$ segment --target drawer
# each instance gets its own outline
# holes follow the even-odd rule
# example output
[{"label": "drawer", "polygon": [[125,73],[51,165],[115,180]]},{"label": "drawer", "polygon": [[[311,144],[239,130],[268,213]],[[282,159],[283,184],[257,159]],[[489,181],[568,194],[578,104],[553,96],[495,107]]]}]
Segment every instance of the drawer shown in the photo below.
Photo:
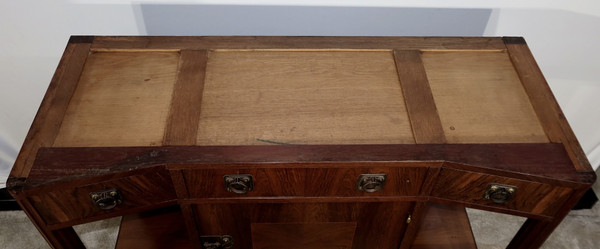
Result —
[{"label": "drawer", "polygon": [[[440,172],[433,190],[432,196],[440,198],[480,205],[515,210],[535,214],[552,216],[561,206],[566,201],[573,191],[571,188],[554,186],[547,184],[485,174],[445,168]],[[490,199],[486,199],[484,196],[491,184],[513,186],[517,188],[511,200],[501,203],[496,203]]]},{"label": "drawer", "polygon": [[[320,197],[336,196],[341,197],[364,196],[413,196],[418,195],[427,171],[427,167],[405,167],[355,168],[245,168],[229,169],[196,169],[183,171],[190,198],[248,197],[284,197],[289,196]],[[225,175],[248,174],[252,176],[253,189],[246,193],[237,193],[226,191]],[[363,174],[386,174],[385,184],[381,190],[374,192],[361,191],[357,189],[358,179]]]},{"label": "drawer", "polygon": [[[124,178],[65,189],[57,190],[48,192],[44,192],[28,197],[31,203],[48,225],[71,221],[119,211],[143,207],[176,199],[176,195],[172,185],[171,177],[166,170],[162,170],[149,173],[131,176]],[[113,208],[108,209],[102,209],[97,206],[90,196],[90,193],[104,191],[116,188],[120,194],[121,202]]]}]

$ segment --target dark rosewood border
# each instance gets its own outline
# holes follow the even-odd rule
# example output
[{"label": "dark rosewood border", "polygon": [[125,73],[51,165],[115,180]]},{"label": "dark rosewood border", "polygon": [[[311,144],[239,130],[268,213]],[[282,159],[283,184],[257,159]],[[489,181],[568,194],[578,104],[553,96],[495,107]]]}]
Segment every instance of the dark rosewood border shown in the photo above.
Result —
[{"label": "dark rosewood border", "polygon": [[551,142],[564,144],[569,155],[573,161],[576,170],[583,172],[594,172],[586,156],[555,98],[552,92],[525,41],[522,37],[503,37],[509,55],[515,69],[525,89],[545,131]]},{"label": "dark rosewood border", "polygon": [[323,37],[307,36],[217,36],[209,37],[195,36],[96,36],[91,49],[458,49],[481,50],[506,50],[504,43],[500,37],[388,37],[364,37],[330,36]]},{"label": "dark rosewood border", "polygon": [[354,166],[379,164],[380,165],[420,165],[434,167],[442,162],[448,167],[479,171],[483,173],[491,173],[503,176],[513,177],[574,187],[592,184],[596,176],[576,172],[562,144],[427,144],[423,145],[319,145],[253,146],[177,146],[155,147],[59,148],[41,148],[29,177],[27,186],[37,186],[61,179],[87,177],[132,170],[159,165],[168,165],[169,169],[240,167],[343,167],[350,164]]},{"label": "dark rosewood border", "polygon": [[70,100],[76,88],[90,49],[91,43],[85,43],[80,39],[76,38],[68,44],[61,59],[34,120],[27,135],[22,148],[11,171],[7,184],[9,188],[14,184],[19,184],[20,180],[27,177],[38,149],[41,147],[51,147],[58,132]]}]

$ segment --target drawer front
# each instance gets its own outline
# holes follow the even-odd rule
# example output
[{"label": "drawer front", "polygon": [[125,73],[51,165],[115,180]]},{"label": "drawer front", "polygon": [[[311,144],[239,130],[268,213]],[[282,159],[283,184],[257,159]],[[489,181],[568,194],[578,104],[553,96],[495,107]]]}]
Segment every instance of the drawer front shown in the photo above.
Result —
[{"label": "drawer front", "polygon": [[[175,199],[176,195],[172,185],[171,179],[166,169],[161,171],[132,176],[124,178],[77,187],[46,192],[30,196],[29,199],[34,207],[40,214],[47,224],[49,225],[81,219],[123,210],[147,206]],[[90,196],[90,193],[104,191],[117,188],[121,198],[121,202],[113,208],[105,210],[97,206]]]},{"label": "drawer front", "polygon": [[[573,190],[569,188],[554,186],[546,184],[484,174],[452,169],[442,169],[439,175],[433,191],[432,195],[439,198],[453,200],[475,204],[508,209],[550,216],[554,214],[568,198]],[[497,203],[484,197],[492,184],[501,186],[503,185],[517,187],[512,199],[503,203]]]},{"label": "drawer front", "polygon": [[[255,168],[184,170],[184,175],[190,198],[250,197],[271,197],[302,196],[306,197],[333,196],[345,197],[360,196],[413,196],[418,195],[427,170],[427,167],[383,167],[379,168]],[[252,175],[254,185],[252,190],[244,194],[240,194],[227,191],[224,175],[247,174]],[[369,193],[357,189],[357,183],[361,174],[386,174],[385,186],[379,191]]]}]

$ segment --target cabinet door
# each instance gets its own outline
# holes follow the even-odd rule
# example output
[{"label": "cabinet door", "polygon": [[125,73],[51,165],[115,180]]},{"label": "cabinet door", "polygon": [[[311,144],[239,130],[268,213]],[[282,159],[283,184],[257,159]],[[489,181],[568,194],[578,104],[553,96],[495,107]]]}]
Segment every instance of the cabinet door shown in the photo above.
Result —
[{"label": "cabinet door", "polygon": [[369,249],[395,249],[399,247],[406,224],[410,202],[340,202],[287,203],[233,203],[205,204],[194,205],[200,236],[215,236],[229,235],[233,237],[234,243],[233,248],[274,249],[278,248],[299,249],[348,249],[352,248]]}]

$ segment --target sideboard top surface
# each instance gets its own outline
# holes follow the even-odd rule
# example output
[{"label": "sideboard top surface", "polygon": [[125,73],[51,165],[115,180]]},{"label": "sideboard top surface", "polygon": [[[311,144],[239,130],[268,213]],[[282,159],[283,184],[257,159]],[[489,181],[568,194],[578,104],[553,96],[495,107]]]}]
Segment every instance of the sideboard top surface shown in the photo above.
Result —
[{"label": "sideboard top surface", "polygon": [[[407,156],[432,161],[447,161],[452,157],[439,155],[456,149],[434,149],[428,154],[392,153],[377,151],[374,146],[421,146],[419,151],[427,145],[468,146],[483,145],[485,156],[509,153],[511,146],[530,145],[533,154],[539,165],[522,164],[506,169],[501,162],[483,166],[491,169],[506,170],[527,175],[533,172],[543,177],[575,181],[580,174],[593,172],[525,43],[522,38],[478,37],[72,37],[67,47],[10,176],[14,184],[23,183],[32,170],[47,170],[58,166],[47,159],[70,149],[83,151],[124,150],[156,147],[156,151],[181,149],[259,146],[262,152],[282,146],[365,146],[367,152],[341,157],[340,161],[411,161]],[[555,153],[556,160],[542,167],[543,149]],[[183,162],[179,160],[154,162],[164,164]],[[297,154],[293,154],[299,163],[306,155]],[[324,155],[310,162],[328,161]],[[452,159],[467,164],[468,160]]]}]

